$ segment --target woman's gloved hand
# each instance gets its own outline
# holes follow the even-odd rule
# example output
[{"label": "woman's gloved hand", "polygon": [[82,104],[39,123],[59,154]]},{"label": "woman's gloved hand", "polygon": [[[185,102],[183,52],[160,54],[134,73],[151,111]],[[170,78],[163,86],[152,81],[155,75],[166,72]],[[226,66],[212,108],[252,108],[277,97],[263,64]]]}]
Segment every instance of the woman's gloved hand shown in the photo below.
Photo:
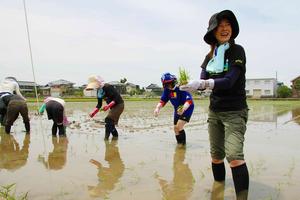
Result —
[{"label": "woman's gloved hand", "polygon": [[89,116],[92,118],[98,113],[99,109],[98,108],[94,108],[94,110],[93,111],[89,113]]},{"label": "woman's gloved hand", "polygon": [[206,81],[202,79],[198,80],[190,80],[186,85],[182,85],[179,87],[180,89],[181,90],[190,92],[195,91],[199,89],[201,89],[199,90],[205,89],[205,83]]}]

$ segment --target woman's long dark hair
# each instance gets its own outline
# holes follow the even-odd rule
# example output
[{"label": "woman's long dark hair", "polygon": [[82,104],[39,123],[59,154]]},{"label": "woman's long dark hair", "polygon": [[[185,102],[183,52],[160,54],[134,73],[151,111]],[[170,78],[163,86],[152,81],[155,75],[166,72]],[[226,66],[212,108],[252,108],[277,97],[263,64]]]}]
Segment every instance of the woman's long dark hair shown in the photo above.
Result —
[{"label": "woman's long dark hair", "polygon": [[[209,59],[211,59],[213,57],[214,51],[217,45],[218,47],[218,44],[216,43],[213,44],[210,44],[210,50],[208,54]],[[235,44],[235,40],[231,38],[228,42],[229,42],[230,45]]]}]

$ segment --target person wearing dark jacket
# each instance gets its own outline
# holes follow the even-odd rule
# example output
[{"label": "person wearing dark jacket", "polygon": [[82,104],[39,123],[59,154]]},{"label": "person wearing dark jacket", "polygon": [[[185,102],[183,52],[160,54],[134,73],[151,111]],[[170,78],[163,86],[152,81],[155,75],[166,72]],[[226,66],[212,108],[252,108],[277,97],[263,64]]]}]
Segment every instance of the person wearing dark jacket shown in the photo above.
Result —
[{"label": "person wearing dark jacket", "polygon": [[221,182],[225,180],[225,168],[223,160],[226,156],[227,161],[230,163],[237,199],[247,199],[249,184],[249,176],[247,166],[244,157],[243,149],[246,129],[246,125],[248,117],[248,108],[246,100],[245,84],[246,62],[245,52],[242,46],[235,43],[235,39],[239,32],[239,27],[238,22],[233,12],[229,10],[224,10],[215,14],[210,18],[208,30],[204,37],[204,41],[212,48],[205,58],[201,66],[202,70],[200,80],[191,80],[188,84],[181,87],[181,89],[189,91],[198,89],[203,90],[207,88],[211,89],[210,102],[208,118],[208,128],[210,144],[210,150],[212,161],[212,170],[215,181]]},{"label": "person wearing dark jacket", "polygon": [[5,131],[8,135],[10,133],[11,129],[11,127],[20,114],[21,114],[22,118],[23,118],[23,122],[25,126],[26,132],[28,135],[30,132],[30,125],[28,113],[28,108],[26,102],[21,96],[13,94],[8,94],[6,95],[1,97],[2,101],[6,108],[6,117],[4,123],[5,127]]},{"label": "person wearing dark jacket", "polygon": [[[88,82],[88,86],[87,84],[86,90],[92,90],[97,89],[97,96],[98,102],[96,106],[92,112],[88,114],[91,118],[95,116],[99,111],[100,110],[105,111],[109,110],[108,114],[105,119],[105,140],[108,140],[111,133],[113,135],[113,139],[118,139],[118,132],[115,126],[116,124],[117,126],[120,116],[124,110],[124,102],[118,91],[111,85],[107,83],[105,83],[102,77],[98,76],[90,76]],[[103,106],[102,107],[102,102],[103,98],[106,101],[107,105]]]},{"label": "person wearing dark jacket", "polygon": [[6,110],[7,109],[4,103],[3,102],[2,97],[6,96],[7,95],[14,94],[18,95],[23,99],[26,101],[26,98],[22,96],[21,91],[20,93],[19,85],[15,77],[6,77],[0,84],[0,124],[3,126],[5,126]]}]

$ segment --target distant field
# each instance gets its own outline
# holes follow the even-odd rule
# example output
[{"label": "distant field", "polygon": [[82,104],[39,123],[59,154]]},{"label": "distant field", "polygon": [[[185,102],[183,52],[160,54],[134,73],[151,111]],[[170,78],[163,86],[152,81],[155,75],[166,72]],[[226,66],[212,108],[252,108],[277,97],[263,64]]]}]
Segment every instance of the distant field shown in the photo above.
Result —
[{"label": "distant field", "polygon": [[[87,98],[88,97],[84,97],[82,98],[61,98],[63,99],[67,102],[96,102],[97,100],[97,98],[96,97],[92,97],[91,99],[91,97]],[[129,98],[125,97],[125,99],[123,96],[124,100],[133,101],[155,101],[159,99],[159,97],[144,98],[140,98],[130,97]],[[27,98],[27,102],[36,102],[36,98]],[[40,102],[42,102],[44,98],[40,98],[39,101]]]},{"label": "distant field", "polygon": [[[24,136],[24,125],[21,117],[13,124],[11,136],[4,133],[4,129],[0,127],[0,186],[5,186],[14,183],[18,193],[28,193],[28,199],[33,200],[64,199],[130,199],[141,199],[145,200],[160,199],[198,199],[209,200],[218,191],[225,196],[219,199],[236,199],[229,164],[225,165],[227,173],[225,187],[220,189],[214,187],[211,166],[207,122],[209,102],[207,98],[194,101],[195,107],[191,120],[185,127],[187,135],[187,148],[177,148],[173,128],[173,108],[169,102],[161,111],[158,117],[153,117],[153,111],[159,99],[125,99],[125,108],[118,125],[119,141],[103,141],[105,131],[103,122],[108,112],[99,112],[92,120],[87,114],[97,105],[96,98],[69,98],[65,101],[78,101],[66,103],[66,114],[72,123],[66,129],[67,137],[52,137],[52,120],[48,120],[47,115],[37,115],[35,99],[31,99],[33,103],[28,103],[30,112],[31,134]],[[300,101],[270,101],[264,100],[248,100],[249,114],[245,143],[245,153],[250,176],[250,182],[249,199],[261,200],[274,199],[299,199],[300,177],[300,150],[299,146],[300,134]]]},{"label": "distant field", "polygon": [[[288,101],[291,102],[300,103],[300,99],[292,98],[270,98],[254,99],[248,98],[247,101],[250,102],[271,102],[269,101],[278,102],[280,105],[280,102],[284,102]],[[69,98],[61,98],[63,99],[67,102],[96,102],[98,98],[94,97],[84,97],[80,98],[76,97],[77,98],[73,98],[67,97]],[[156,101],[160,98],[159,96],[155,97],[144,97],[146,98],[138,97],[126,97],[128,96],[122,98],[127,101]],[[204,97],[206,98],[200,97],[193,97],[194,99],[199,100],[208,101],[209,99],[209,97]],[[36,98],[27,98],[27,102],[36,102]],[[38,102],[42,102],[44,98],[40,98]]]}]

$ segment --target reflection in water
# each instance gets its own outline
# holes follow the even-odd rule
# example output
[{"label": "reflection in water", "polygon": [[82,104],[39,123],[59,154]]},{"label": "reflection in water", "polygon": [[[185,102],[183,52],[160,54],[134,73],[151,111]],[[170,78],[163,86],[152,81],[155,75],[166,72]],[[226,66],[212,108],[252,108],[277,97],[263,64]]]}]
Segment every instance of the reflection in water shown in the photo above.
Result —
[{"label": "reflection in water", "polygon": [[52,152],[49,153],[47,161],[45,159],[43,156],[39,156],[38,160],[44,164],[47,169],[59,170],[63,168],[66,162],[67,157],[68,139],[67,137],[58,137],[52,136],[52,143],[54,147]]},{"label": "reflection in water", "polygon": [[[250,107],[250,110],[249,121],[264,122],[277,122],[278,118],[278,117],[283,116],[289,113],[290,113],[291,109],[292,108],[287,105],[275,105],[271,103],[269,104],[257,104],[253,106]],[[293,109],[297,112],[297,110],[300,112],[298,107],[298,109]],[[293,118],[295,117],[294,115]]]},{"label": "reflection in water", "polygon": [[273,105],[266,105],[262,104],[264,105],[257,105],[250,107],[250,112],[251,114],[249,116],[249,121],[266,122],[276,122],[277,120],[277,116],[278,116],[284,112],[280,110],[276,110],[279,109]]},{"label": "reflection in water", "polygon": [[193,190],[194,180],[192,173],[188,165],[189,164],[184,164],[186,149],[181,147],[176,147],[174,155],[173,166],[174,177],[172,182],[170,183],[163,179],[158,176],[157,177],[163,193],[163,199],[182,200],[188,199],[190,195]]},{"label": "reflection in water", "polygon": [[216,181],[214,181],[213,184],[212,189],[211,200],[224,200],[224,195],[225,185],[225,181],[220,182]]},{"label": "reflection in water", "polygon": [[296,108],[298,109],[293,109],[292,112],[292,120],[293,118],[295,122],[300,125],[300,108]]},{"label": "reflection in water", "polygon": [[4,133],[1,132],[0,135],[1,139],[0,146],[0,169],[5,169],[14,171],[20,168],[26,164],[29,152],[30,136],[29,134],[26,134],[23,141],[23,145],[21,149],[18,143],[12,135]]},{"label": "reflection in water", "polygon": [[101,163],[96,160],[92,159],[89,161],[93,164],[97,166],[98,170],[98,174],[97,174],[99,182],[98,185],[94,186],[88,186],[88,189],[90,196],[95,197],[99,197],[106,198],[110,191],[114,189],[115,185],[123,174],[125,166],[124,165],[122,160],[121,159],[117,145],[117,140],[112,140],[109,144],[109,141],[105,140],[105,148],[106,146],[105,155],[105,159],[108,163],[108,167],[104,167]]}]

